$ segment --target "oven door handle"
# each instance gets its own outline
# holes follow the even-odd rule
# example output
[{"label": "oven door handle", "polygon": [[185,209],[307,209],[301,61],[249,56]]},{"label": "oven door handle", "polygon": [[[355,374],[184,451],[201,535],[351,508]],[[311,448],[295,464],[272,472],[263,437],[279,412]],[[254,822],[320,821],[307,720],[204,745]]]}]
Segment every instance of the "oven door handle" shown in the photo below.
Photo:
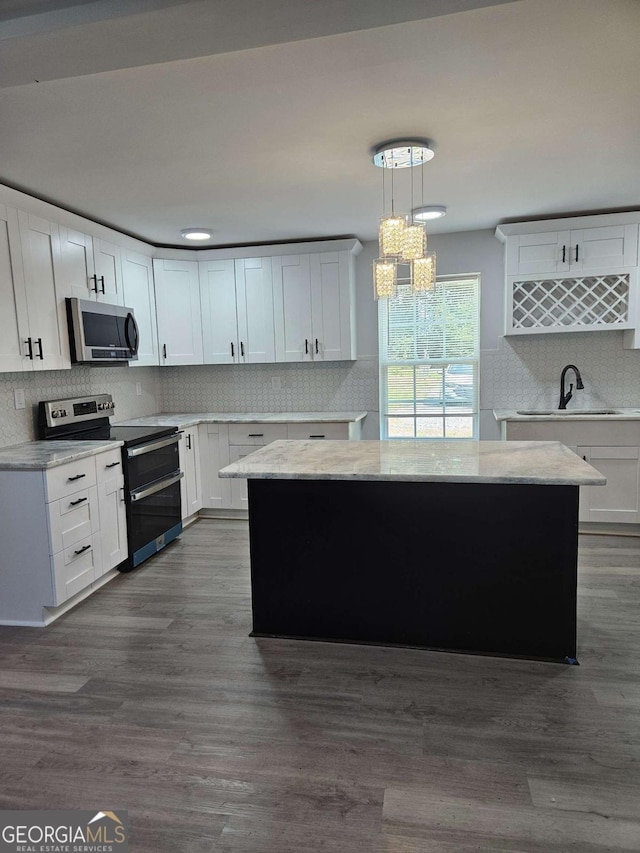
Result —
[{"label": "oven door handle", "polygon": [[131,492],[130,497],[131,502],[134,503],[154,494],[164,489],[177,482],[184,477],[184,472],[177,472],[169,478],[137,491]]},{"label": "oven door handle", "polygon": [[131,448],[127,449],[127,457],[132,458],[146,454],[167,446],[178,443],[180,439],[179,434],[175,433],[169,437],[159,441],[154,441]]}]

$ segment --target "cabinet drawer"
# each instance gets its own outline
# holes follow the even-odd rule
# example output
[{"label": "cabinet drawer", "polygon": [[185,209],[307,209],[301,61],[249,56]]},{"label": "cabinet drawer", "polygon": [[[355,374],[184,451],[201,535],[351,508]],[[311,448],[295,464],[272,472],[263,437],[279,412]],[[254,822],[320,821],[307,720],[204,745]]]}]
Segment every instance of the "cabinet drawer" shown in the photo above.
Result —
[{"label": "cabinet drawer", "polygon": [[287,438],[287,424],[229,424],[229,445],[249,445],[258,446],[265,445],[275,440]]},{"label": "cabinet drawer", "polygon": [[50,469],[45,472],[46,493],[48,502],[69,496],[80,490],[96,485],[96,472],[95,457],[91,456],[80,460]]},{"label": "cabinet drawer", "polygon": [[48,504],[51,554],[56,554],[60,551],[67,549],[99,530],[99,518],[97,494],[97,488],[94,486]]},{"label": "cabinet drawer", "polygon": [[311,439],[349,439],[349,423],[289,423],[287,429],[287,437],[290,439],[302,440]]},{"label": "cabinet drawer", "polygon": [[99,536],[89,536],[77,542],[72,546],[58,553],[52,557],[52,564],[54,583],[54,598],[53,605],[59,605],[89,585],[100,575],[99,566]]},{"label": "cabinet drawer", "polygon": [[123,470],[121,448],[118,448],[96,455],[95,460],[97,483],[102,483],[113,478],[116,475],[123,475]]}]

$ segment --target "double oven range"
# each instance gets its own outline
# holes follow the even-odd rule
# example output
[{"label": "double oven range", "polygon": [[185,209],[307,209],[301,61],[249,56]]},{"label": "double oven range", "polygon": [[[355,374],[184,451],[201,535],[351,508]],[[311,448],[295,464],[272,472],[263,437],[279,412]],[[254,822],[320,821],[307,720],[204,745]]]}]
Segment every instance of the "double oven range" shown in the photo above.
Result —
[{"label": "double oven range", "polygon": [[118,567],[122,571],[130,571],[182,533],[180,479],[185,475],[180,471],[178,445],[180,437],[177,427],[111,425],[109,418],[115,414],[115,406],[111,394],[99,394],[90,396],[40,402],[38,408],[39,435],[41,439],[96,441],[101,440],[123,441],[122,457],[128,538],[128,559]]}]

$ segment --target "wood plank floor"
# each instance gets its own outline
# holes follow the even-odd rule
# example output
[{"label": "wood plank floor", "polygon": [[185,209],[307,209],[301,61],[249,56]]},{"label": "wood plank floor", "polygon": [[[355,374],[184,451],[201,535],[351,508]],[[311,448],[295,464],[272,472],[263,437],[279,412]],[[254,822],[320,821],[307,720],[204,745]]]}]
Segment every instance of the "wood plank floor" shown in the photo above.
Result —
[{"label": "wood plank floor", "polygon": [[582,535],[580,551],[578,667],[414,650],[249,638],[251,626],[247,522],[202,520],[185,531],[182,540],[130,574],[120,576],[47,629],[0,628],[0,808],[129,809],[134,853],[218,853],[463,853],[486,850],[540,853],[640,851],[640,538]]}]

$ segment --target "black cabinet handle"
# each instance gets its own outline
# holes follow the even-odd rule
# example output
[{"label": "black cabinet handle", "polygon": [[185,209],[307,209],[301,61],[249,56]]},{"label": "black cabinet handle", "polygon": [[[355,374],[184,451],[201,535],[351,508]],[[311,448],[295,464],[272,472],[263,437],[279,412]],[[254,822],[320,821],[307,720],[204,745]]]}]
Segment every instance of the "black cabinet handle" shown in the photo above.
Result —
[{"label": "black cabinet handle", "polygon": [[264,434],[248,434],[248,437],[264,437]]},{"label": "black cabinet handle", "polygon": [[305,354],[308,354],[309,350],[308,343],[308,341],[305,337]]},{"label": "black cabinet handle", "polygon": [[82,503],[88,500],[87,496],[70,502],[70,506],[74,506]]},{"label": "black cabinet handle", "polygon": [[566,245],[563,245],[562,250],[562,263],[566,263]]},{"label": "black cabinet handle", "polygon": [[32,339],[30,336],[25,342],[28,347],[27,357],[32,360],[33,360],[33,354]]},{"label": "black cabinet handle", "polygon": [[68,477],[68,481],[75,481],[83,478],[86,477],[86,474],[80,474],[70,477]]},{"label": "black cabinet handle", "polygon": [[75,554],[78,555],[88,550],[93,546],[89,545],[86,545],[81,548],[76,550],[75,549]]},{"label": "black cabinet handle", "polygon": [[166,360],[167,355],[166,344],[164,344],[163,347],[163,358],[165,358]]},{"label": "black cabinet handle", "polygon": [[575,260],[577,263],[579,259],[579,245],[577,244],[576,243]]},{"label": "black cabinet handle", "polygon": [[232,341],[230,345],[231,349],[231,355],[233,359],[235,356],[234,345]]},{"label": "black cabinet handle", "polygon": [[241,356],[243,357],[245,356],[244,345],[243,341],[240,341]]},{"label": "black cabinet handle", "polygon": [[319,435],[309,435],[309,438],[312,439],[324,439],[326,435],[322,435],[318,434]]},{"label": "black cabinet handle", "polygon": [[105,277],[103,276],[100,277],[101,283],[101,290],[102,294],[105,294]]},{"label": "black cabinet handle", "polygon": [[98,293],[98,279],[97,275],[93,275],[89,277],[89,279],[94,281],[95,285],[95,287],[90,288],[93,292]]},{"label": "black cabinet handle", "polygon": [[190,449],[191,449],[191,434],[187,433],[186,438],[187,448]]},{"label": "black cabinet handle", "polygon": [[109,469],[117,466],[120,465],[120,462],[116,461],[117,462],[110,463],[105,465],[105,468]]},{"label": "black cabinet handle", "polygon": [[317,337],[315,340],[315,351],[317,355],[319,352],[319,342]]},{"label": "black cabinet handle", "polygon": [[38,338],[35,342],[38,347],[39,351],[37,357],[41,360],[43,360],[43,353],[42,338]]}]

